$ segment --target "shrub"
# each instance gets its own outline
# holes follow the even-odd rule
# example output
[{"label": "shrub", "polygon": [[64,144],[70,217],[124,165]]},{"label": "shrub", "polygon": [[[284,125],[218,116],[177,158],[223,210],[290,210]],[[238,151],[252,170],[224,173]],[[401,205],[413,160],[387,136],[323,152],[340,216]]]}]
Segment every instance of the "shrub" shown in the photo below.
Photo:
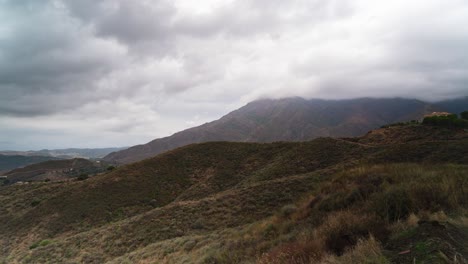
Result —
[{"label": "shrub", "polygon": [[34,207],[40,204],[40,200],[35,200],[31,202],[31,206]]},{"label": "shrub", "polygon": [[196,246],[197,242],[196,240],[189,240],[185,242],[184,246],[184,250],[189,251],[190,251]]},{"label": "shrub", "polygon": [[39,247],[47,246],[48,245],[52,243],[52,241],[50,240],[46,240],[48,239],[40,241],[39,241],[32,244],[29,248],[32,249]]},{"label": "shrub", "polygon": [[426,183],[422,183],[413,186],[411,196],[413,199],[414,206],[419,210],[438,211],[444,209],[452,209],[448,199],[448,193],[446,193],[440,185]]},{"label": "shrub", "polygon": [[107,171],[113,171],[115,168],[115,166],[111,166],[113,165],[107,167]]},{"label": "shrub", "polygon": [[321,226],[317,229],[316,233],[317,238],[324,242],[327,250],[335,254],[340,255],[344,253],[346,249],[354,246],[362,238],[366,238],[370,235],[374,235],[378,239],[382,240],[386,239],[389,233],[386,227],[379,218],[359,212],[355,212],[348,210],[344,211],[340,211],[329,215]]},{"label": "shrub", "polygon": [[468,111],[465,111],[460,114],[461,119],[468,120]]},{"label": "shrub", "polygon": [[464,128],[468,128],[468,120],[462,119],[458,119],[457,115],[453,114],[452,115],[444,116],[436,116],[428,117],[424,118],[423,123],[423,124],[428,125],[436,126],[451,127]]},{"label": "shrub", "polygon": [[379,215],[383,218],[389,222],[393,222],[397,221],[401,219],[406,219],[411,212],[412,206],[412,202],[406,190],[396,187],[390,187],[387,191],[378,194],[374,201],[374,208]]},{"label": "shrub", "polygon": [[405,126],[418,125],[420,122],[417,120],[410,120],[412,121],[404,122],[400,122],[384,125],[380,127],[382,128],[388,128],[392,127]]},{"label": "shrub", "polygon": [[280,213],[281,217],[286,218],[288,218],[297,211],[297,207],[295,205],[291,204],[290,205],[286,205],[281,208]]},{"label": "shrub", "polygon": [[194,222],[192,223],[191,228],[194,229],[204,229],[205,227],[204,220],[201,218],[198,219]]},{"label": "shrub", "polygon": [[87,179],[89,178],[88,174],[84,173],[83,173],[81,174],[77,177],[78,182],[79,181],[82,181]]},{"label": "shrub", "polygon": [[329,264],[364,264],[362,263],[371,264],[386,264],[390,263],[383,254],[381,244],[371,235],[370,238],[366,240],[360,239],[357,243],[355,247],[348,251],[341,257],[330,256],[323,262]]}]

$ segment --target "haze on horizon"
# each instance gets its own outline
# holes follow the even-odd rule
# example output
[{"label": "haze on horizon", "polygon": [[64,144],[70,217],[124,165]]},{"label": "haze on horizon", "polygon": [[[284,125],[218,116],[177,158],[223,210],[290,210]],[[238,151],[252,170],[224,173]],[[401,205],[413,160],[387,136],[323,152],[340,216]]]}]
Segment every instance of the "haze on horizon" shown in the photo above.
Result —
[{"label": "haze on horizon", "polygon": [[219,1],[211,0],[189,1],[106,0],[97,2],[92,0],[62,0],[34,1],[0,0],[0,149],[24,150],[49,148],[128,146],[138,144],[213,120],[253,100],[266,97],[275,98],[291,96],[333,99],[364,97],[403,97],[427,100],[440,100],[468,95],[468,2],[461,0],[372,1],[368,0],[235,0]]}]

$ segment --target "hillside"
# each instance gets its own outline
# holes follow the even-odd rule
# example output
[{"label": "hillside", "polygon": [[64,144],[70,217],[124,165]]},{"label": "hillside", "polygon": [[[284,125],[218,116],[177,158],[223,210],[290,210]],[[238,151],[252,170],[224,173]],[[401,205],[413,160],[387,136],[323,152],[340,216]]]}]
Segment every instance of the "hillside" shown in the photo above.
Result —
[{"label": "hillside", "polygon": [[3,174],[7,177],[9,185],[17,182],[40,181],[48,180],[49,181],[64,180],[76,177],[82,174],[95,174],[106,170],[106,166],[100,163],[83,159],[71,159],[67,160],[57,160],[47,161],[26,166],[22,168],[18,168],[5,173]]},{"label": "hillside", "polygon": [[321,138],[305,142],[251,143],[212,142],[190,145],[81,181],[39,183],[0,187],[0,246],[0,262],[39,263],[317,263],[412,263],[413,258],[423,263],[440,263],[441,259],[467,259],[468,237],[466,221],[468,205],[468,131],[412,125],[379,129],[358,138]]},{"label": "hillside", "polygon": [[178,147],[194,143],[214,141],[256,142],[295,141],[305,141],[320,137],[349,137],[363,135],[368,131],[389,123],[419,119],[425,114],[440,109],[430,104],[417,100],[394,98],[396,99],[377,99],[367,98],[347,100],[320,100],[316,99],[308,100],[296,97],[276,100],[261,100],[252,102],[241,108],[228,114],[220,119],[206,124],[179,132],[171,136],[154,140],[146,144],[135,146],[125,150],[109,154],[104,159],[109,162],[128,163],[141,160]]},{"label": "hillside", "polygon": [[[31,164],[38,163],[50,160],[58,160],[58,158],[47,156],[33,156],[11,155],[4,155],[0,154],[0,172],[3,171],[5,172],[13,169],[26,166]],[[0,175],[2,175],[1,172]]]}]

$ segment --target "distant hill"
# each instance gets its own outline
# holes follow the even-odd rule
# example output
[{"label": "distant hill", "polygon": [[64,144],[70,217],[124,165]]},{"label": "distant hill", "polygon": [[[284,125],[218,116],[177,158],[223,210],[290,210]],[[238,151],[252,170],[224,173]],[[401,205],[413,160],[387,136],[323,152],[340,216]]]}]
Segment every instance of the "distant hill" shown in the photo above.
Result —
[{"label": "distant hill", "polygon": [[48,156],[33,156],[11,155],[4,155],[0,154],[0,172],[3,171],[8,171],[17,168],[26,166],[31,164],[38,163],[50,160],[58,160],[59,158]]},{"label": "distant hill", "polygon": [[296,97],[274,100],[269,99],[254,101],[241,108],[230,113],[218,120],[196,127],[185,130],[168,137],[156,139],[146,144],[133,147],[107,155],[104,160],[111,162],[128,163],[141,160],[178,147],[194,143],[213,141],[260,142],[289,141],[303,141],[321,137],[349,137],[363,135],[368,131],[386,124],[422,118],[424,114],[438,110],[451,103],[443,104],[438,106],[418,100],[397,98],[385,99],[366,98],[347,100],[322,100],[316,99],[308,100]]},{"label": "distant hill", "polygon": [[124,147],[120,148],[85,148],[83,149],[79,148],[57,149],[48,150],[48,149],[41,150],[35,151],[0,151],[0,154],[7,155],[36,156],[48,156],[60,158],[65,159],[76,158],[97,159],[102,158],[108,154],[112,152],[123,150],[126,148]]},{"label": "distant hill", "polygon": [[3,174],[7,177],[9,185],[18,182],[51,180],[51,181],[68,179],[79,176],[81,174],[93,174],[105,171],[106,170],[106,166],[100,162],[92,161],[86,159],[76,158],[77,159],[61,160],[52,160],[34,164],[21,168],[15,169]]},{"label": "distant hill", "polygon": [[185,146],[136,163],[122,166],[111,172],[101,174],[83,181],[45,182],[0,187],[0,263],[276,263],[450,263],[453,258],[464,264],[467,257],[468,229],[463,217],[468,207],[468,183],[468,131],[415,124],[377,129],[357,138],[321,138],[303,142],[252,143],[210,142]]},{"label": "distant hill", "polygon": [[449,100],[434,103],[435,106],[445,111],[453,113],[459,114],[464,111],[468,111],[468,95],[467,97]]}]

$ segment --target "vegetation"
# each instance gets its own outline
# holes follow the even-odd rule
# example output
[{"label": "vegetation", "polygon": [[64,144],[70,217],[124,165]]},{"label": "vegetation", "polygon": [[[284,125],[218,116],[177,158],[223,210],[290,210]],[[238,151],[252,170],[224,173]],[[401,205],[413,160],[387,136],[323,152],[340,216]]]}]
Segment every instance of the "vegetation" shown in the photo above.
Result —
[{"label": "vegetation", "polygon": [[381,128],[399,127],[404,126],[418,125],[421,123],[417,120],[410,120],[412,121],[404,122],[399,122],[391,124],[381,126]]},{"label": "vegetation", "polygon": [[468,120],[464,119],[465,118],[459,119],[456,114],[451,114],[453,115],[441,116],[433,116],[424,118],[423,123],[424,124],[429,125],[446,127],[463,128],[468,128]]},{"label": "vegetation", "polygon": [[468,120],[468,111],[465,111],[461,113],[460,116],[462,119],[467,120]]},{"label": "vegetation", "polygon": [[89,178],[88,174],[84,173],[81,173],[77,178],[78,181],[82,181],[87,179]]},{"label": "vegetation", "polygon": [[29,248],[30,249],[34,249],[38,247],[41,247],[49,245],[52,242],[49,240],[41,240],[43,241],[39,241],[32,244]]},{"label": "vegetation", "polygon": [[[7,223],[0,226],[0,263],[105,263],[359,263],[442,263],[456,259],[461,263],[467,259],[468,225],[468,133],[461,129],[416,125],[391,127],[374,131],[361,138],[345,139],[318,139],[310,142],[262,144],[215,142],[191,145],[81,181],[47,182],[8,186],[0,189],[0,223]],[[31,201],[40,201],[33,207]]]},{"label": "vegetation", "polygon": [[0,178],[0,186],[9,184],[11,182],[6,178]]}]

